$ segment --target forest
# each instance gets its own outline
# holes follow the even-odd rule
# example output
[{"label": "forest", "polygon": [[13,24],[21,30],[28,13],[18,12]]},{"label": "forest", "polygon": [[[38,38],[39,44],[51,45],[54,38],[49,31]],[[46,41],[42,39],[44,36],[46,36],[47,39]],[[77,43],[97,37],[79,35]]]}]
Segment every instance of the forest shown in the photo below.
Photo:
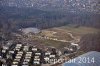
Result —
[{"label": "forest", "polygon": [[[6,7],[1,7],[0,12],[0,22],[3,26],[4,24],[4,28],[5,28],[9,29],[7,28],[13,29],[15,30],[16,29],[28,27],[34,27],[42,29],[54,27],[63,26],[69,24],[76,24],[80,26],[87,26],[91,27],[100,28],[100,17],[99,19],[100,15],[100,14],[88,12],[82,12],[78,11],[74,13],[73,12],[69,12],[68,10],[68,12],[54,11],[44,11],[36,9],[28,8],[22,8]],[[6,28],[5,26],[6,25]],[[8,27],[7,26],[8,24]]]}]

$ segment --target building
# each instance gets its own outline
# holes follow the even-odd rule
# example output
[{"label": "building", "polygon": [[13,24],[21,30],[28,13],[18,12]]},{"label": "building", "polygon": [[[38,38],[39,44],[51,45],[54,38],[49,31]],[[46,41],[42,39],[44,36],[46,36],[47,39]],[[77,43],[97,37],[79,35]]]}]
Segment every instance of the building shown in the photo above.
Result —
[{"label": "building", "polygon": [[43,51],[42,49],[32,46],[20,44],[15,44],[11,46],[6,46],[6,45],[2,47],[2,49],[0,51],[0,64],[2,64],[2,66],[8,66],[6,65],[11,66],[33,66],[31,65],[37,66],[41,66],[43,64],[48,64],[48,62],[49,60],[57,58],[57,54],[54,52],[57,50],[53,49],[52,51]]}]

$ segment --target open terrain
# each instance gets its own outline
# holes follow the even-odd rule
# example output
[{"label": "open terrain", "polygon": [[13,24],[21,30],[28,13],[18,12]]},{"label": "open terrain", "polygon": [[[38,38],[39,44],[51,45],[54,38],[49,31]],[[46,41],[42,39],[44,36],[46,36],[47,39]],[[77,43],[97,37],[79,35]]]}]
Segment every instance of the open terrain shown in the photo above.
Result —
[{"label": "open terrain", "polygon": [[62,48],[68,45],[70,45],[70,43],[75,42],[73,43],[78,43],[80,41],[81,37],[85,35],[85,34],[89,34],[93,33],[100,32],[99,29],[88,27],[78,26],[80,27],[74,27],[73,25],[69,25],[67,26],[57,27],[46,29],[41,30],[41,33],[34,35],[32,36],[34,37],[33,40],[37,41],[41,44],[43,44],[47,46],[50,46],[58,48]]}]

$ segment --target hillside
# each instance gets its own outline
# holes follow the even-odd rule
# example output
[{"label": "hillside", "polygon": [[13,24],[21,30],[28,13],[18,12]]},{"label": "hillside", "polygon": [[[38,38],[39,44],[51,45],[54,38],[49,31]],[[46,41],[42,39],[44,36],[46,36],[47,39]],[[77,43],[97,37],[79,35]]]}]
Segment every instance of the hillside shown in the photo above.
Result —
[{"label": "hillside", "polygon": [[61,10],[65,11],[68,10],[73,12],[81,10],[80,11],[95,12],[96,13],[100,12],[99,9],[100,11],[99,7],[100,9],[100,1],[98,0],[6,0],[8,1],[4,0],[1,0],[0,3],[1,6],[5,6],[16,7],[20,8],[25,7],[26,9],[26,7],[30,8],[34,8],[44,10]]},{"label": "hillside", "polygon": [[56,27],[63,26],[69,24],[78,24],[80,26],[87,26],[91,27],[100,28],[100,20],[100,16],[99,11],[100,13],[99,6],[100,8],[99,2],[100,4],[99,0],[6,0],[8,1],[4,0],[0,0],[0,21],[2,24],[3,25],[9,25],[6,27],[4,26],[2,27],[8,29],[9,27],[12,31],[13,30],[21,28],[32,27],[36,27],[42,29]]},{"label": "hillside", "polygon": [[0,10],[0,23],[1,21],[4,25],[6,24],[11,25],[8,27],[12,27],[10,28],[15,29],[29,27],[36,27],[41,29],[54,27],[61,26],[69,24],[76,24],[84,26],[88,26],[93,27],[100,28],[100,18],[99,20],[100,14],[98,14],[87,12],[81,12],[75,13],[69,12],[53,11],[44,11],[37,9],[27,8],[23,8],[7,7],[1,7]]},{"label": "hillside", "polygon": [[89,34],[85,35],[82,37],[80,42],[81,50],[85,52],[92,51],[100,51],[100,33],[96,33],[92,34]]}]

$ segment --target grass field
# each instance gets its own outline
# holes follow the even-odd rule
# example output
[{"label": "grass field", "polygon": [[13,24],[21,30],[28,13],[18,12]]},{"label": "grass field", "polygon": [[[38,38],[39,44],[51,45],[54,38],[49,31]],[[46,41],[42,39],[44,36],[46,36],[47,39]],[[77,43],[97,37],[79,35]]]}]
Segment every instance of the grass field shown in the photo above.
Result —
[{"label": "grass field", "polygon": [[[55,39],[55,38],[59,40],[64,40],[68,41],[73,40],[73,37],[72,39],[68,33],[70,33],[77,39],[81,39],[82,36],[86,34],[100,32],[100,30],[95,28],[85,27],[81,26],[76,28],[71,25],[72,26],[69,25],[67,26],[58,27],[47,29],[42,30],[42,32],[38,35],[43,36],[44,36]],[[70,44],[71,43],[57,41],[45,39],[41,39],[37,38],[36,40],[45,45],[49,46],[53,46],[57,48],[62,48]]]},{"label": "grass field", "polygon": [[69,25],[65,26],[59,27],[59,29],[62,29],[66,31],[78,34],[82,35],[90,33],[100,32],[100,30],[95,28],[87,27],[80,26],[76,28]]}]

